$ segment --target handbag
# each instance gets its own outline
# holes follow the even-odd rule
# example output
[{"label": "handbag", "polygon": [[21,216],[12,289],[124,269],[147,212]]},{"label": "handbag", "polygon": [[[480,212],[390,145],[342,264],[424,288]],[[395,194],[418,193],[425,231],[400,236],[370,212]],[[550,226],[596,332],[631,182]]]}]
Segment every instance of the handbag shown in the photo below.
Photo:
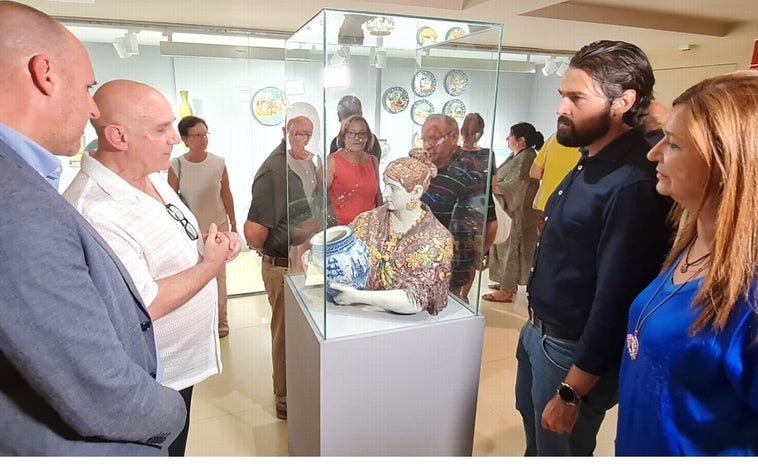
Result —
[{"label": "handbag", "polygon": [[189,205],[181,192],[181,183],[180,185],[181,177],[181,158],[177,158],[178,169],[177,180],[177,194],[181,202],[189,209]]},{"label": "handbag", "polygon": [[498,197],[494,197],[496,217],[497,217],[497,230],[492,244],[500,244],[504,242],[508,239],[511,227],[512,220],[503,208],[502,203]]}]

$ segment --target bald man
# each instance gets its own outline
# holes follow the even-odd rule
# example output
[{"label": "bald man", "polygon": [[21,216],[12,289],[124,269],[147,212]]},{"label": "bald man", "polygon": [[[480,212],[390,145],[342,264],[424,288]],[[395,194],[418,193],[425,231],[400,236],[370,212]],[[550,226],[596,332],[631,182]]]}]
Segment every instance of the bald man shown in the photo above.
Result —
[{"label": "bald man", "polygon": [[[236,256],[240,246],[235,234],[218,232],[216,224],[211,223],[206,240],[201,239],[197,221],[159,172],[168,169],[172,148],[181,140],[173,126],[175,118],[170,104],[157,90],[145,84],[127,80],[117,80],[103,84],[93,97],[102,115],[91,120],[98,136],[98,150],[92,155],[84,155],[79,172],[63,195],[100,233],[124,264],[134,280],[153,320],[158,351],[165,367],[164,384],[181,392],[189,414],[193,385],[221,371],[216,276],[224,264]],[[189,427],[188,415],[183,431],[169,449],[169,456],[183,456]]]},{"label": "bald man", "polygon": [[186,411],[180,394],[156,381],[158,366],[151,318],[129,273],[97,232],[57,192],[62,163],[52,155],[71,155],[77,152],[87,119],[101,116],[89,92],[96,82],[85,48],[61,25],[39,11],[14,2],[0,1],[0,193],[0,335],[0,455],[163,455],[184,426]]}]

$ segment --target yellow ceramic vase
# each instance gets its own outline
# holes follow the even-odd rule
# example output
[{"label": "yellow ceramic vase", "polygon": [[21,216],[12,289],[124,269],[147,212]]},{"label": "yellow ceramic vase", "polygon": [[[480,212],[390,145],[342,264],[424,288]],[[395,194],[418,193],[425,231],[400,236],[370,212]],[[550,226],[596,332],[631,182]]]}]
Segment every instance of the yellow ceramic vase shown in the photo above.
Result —
[{"label": "yellow ceramic vase", "polygon": [[180,91],[181,101],[178,112],[178,119],[180,120],[185,117],[193,114],[192,108],[189,103],[188,98],[188,91]]}]

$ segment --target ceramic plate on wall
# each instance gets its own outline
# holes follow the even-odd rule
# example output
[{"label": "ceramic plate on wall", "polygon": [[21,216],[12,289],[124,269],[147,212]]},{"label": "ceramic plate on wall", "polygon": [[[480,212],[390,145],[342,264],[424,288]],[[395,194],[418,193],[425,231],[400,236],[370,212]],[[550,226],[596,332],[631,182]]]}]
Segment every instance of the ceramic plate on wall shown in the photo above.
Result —
[{"label": "ceramic plate on wall", "polygon": [[421,131],[419,131],[414,133],[412,142],[413,148],[423,148],[423,143]]},{"label": "ceramic plate on wall", "polygon": [[379,139],[380,146],[382,151],[381,156],[381,160],[384,161],[389,155],[391,148],[391,147],[387,139]]},{"label": "ceramic plate on wall", "polygon": [[411,108],[411,117],[414,123],[421,126],[425,121],[427,117],[435,112],[433,104],[429,101],[425,99],[415,101]]},{"label": "ceramic plate on wall", "polygon": [[388,112],[394,114],[401,112],[406,109],[409,103],[409,96],[407,92],[404,88],[395,86],[389,88],[384,92],[382,102],[384,109]]},{"label": "ceramic plate on wall", "polygon": [[417,44],[421,47],[431,45],[437,43],[438,39],[438,34],[432,27],[424,26],[419,28],[417,32]]},{"label": "ceramic plate on wall", "polygon": [[444,85],[446,92],[452,96],[458,96],[464,91],[468,84],[468,78],[465,72],[461,70],[452,70],[447,73],[445,78]]},{"label": "ceramic plate on wall", "polygon": [[460,124],[464,118],[466,114],[466,107],[463,101],[459,99],[453,99],[446,102],[443,107],[443,114],[451,117],[455,119]]},{"label": "ceramic plate on wall", "polygon": [[448,30],[446,34],[445,39],[447,41],[458,39],[467,35],[466,31],[462,28],[458,27],[452,27],[452,28]]},{"label": "ceramic plate on wall", "polygon": [[412,80],[412,89],[415,94],[420,97],[427,97],[435,92],[437,83],[436,78],[432,72],[427,70],[419,70],[414,76]]},{"label": "ceramic plate on wall", "polygon": [[256,92],[251,101],[251,111],[256,120],[263,125],[272,126],[281,124],[284,120],[287,107],[287,101],[285,93],[281,89],[274,87],[265,87]]}]

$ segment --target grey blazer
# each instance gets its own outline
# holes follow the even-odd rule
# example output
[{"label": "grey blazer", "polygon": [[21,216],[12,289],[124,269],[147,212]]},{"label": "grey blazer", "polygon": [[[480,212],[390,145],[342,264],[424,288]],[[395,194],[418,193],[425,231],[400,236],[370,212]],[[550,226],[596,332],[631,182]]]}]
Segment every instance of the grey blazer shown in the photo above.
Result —
[{"label": "grey blazer", "polygon": [[169,445],[184,426],[186,412],[184,402],[179,393],[156,382],[156,355],[152,325],[146,309],[128,273],[96,231],[33,169],[13,150],[0,140],[0,455],[165,455]]}]

